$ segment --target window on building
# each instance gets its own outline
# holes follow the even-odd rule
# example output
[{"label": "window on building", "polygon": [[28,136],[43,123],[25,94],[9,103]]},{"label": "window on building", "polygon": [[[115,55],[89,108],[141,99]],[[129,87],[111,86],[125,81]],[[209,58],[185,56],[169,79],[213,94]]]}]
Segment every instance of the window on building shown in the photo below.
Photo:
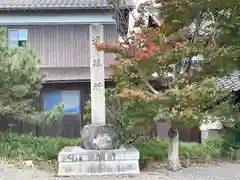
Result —
[{"label": "window on building", "polygon": [[55,106],[62,104],[64,105],[64,113],[80,113],[80,91],[76,90],[64,90],[62,91],[58,91],[44,92],[43,95],[43,109],[44,111],[48,111],[52,109]]},{"label": "window on building", "polygon": [[25,29],[9,29],[8,32],[8,46],[15,47],[23,46],[27,44],[28,38],[28,31]]}]

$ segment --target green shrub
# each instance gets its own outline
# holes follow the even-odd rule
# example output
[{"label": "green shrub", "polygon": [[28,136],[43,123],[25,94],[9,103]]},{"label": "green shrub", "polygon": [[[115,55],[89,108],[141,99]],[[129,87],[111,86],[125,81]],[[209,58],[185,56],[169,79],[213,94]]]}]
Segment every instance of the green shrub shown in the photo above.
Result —
[{"label": "green shrub", "polygon": [[148,162],[155,161],[163,161],[167,158],[168,142],[165,140],[159,140],[155,139],[151,140],[143,139],[143,138],[136,141],[135,145],[138,150],[139,150],[140,154],[140,164],[142,167],[146,165]]},{"label": "green shrub", "polygon": [[[38,137],[22,135],[22,136],[13,135],[9,136],[1,136],[0,141],[0,156],[9,158],[25,160],[30,159],[36,161],[45,161],[43,162],[52,161],[56,161],[59,152],[66,146],[75,146],[80,144],[80,139],[53,138],[47,137]],[[213,160],[221,158],[221,148],[224,141],[220,140],[211,140],[207,141],[202,144],[194,143],[181,143],[180,148],[180,156],[181,160],[188,160],[196,162],[203,162],[207,160]],[[141,156],[140,163],[141,167],[146,166],[149,162],[158,161],[163,161],[167,160],[168,150],[168,141],[166,140],[152,139],[140,138],[134,144],[139,151]]]},{"label": "green shrub", "polygon": [[[195,143],[180,143],[180,159],[184,161],[185,160],[187,160],[197,162],[204,162],[208,160],[217,160],[221,158],[221,150],[222,142],[221,138],[216,140],[210,140],[205,142],[201,144]],[[150,162],[155,161],[163,161],[167,160],[168,154],[168,141],[166,140],[152,139],[154,140],[146,140],[140,139],[142,140],[137,141],[135,145],[140,152],[141,157],[141,161],[140,162],[141,166],[144,166]]]},{"label": "green shrub", "polygon": [[221,157],[221,150],[222,144],[221,139],[217,139],[215,140],[209,140],[201,144],[195,143],[197,144],[182,143],[180,147],[180,158],[183,160],[189,160],[197,162],[204,162],[208,160],[213,160],[220,159]]},{"label": "green shrub", "polygon": [[45,137],[37,137],[24,135],[20,136],[14,135],[10,135],[12,136],[1,136],[0,141],[0,156],[10,158],[22,159],[24,160],[29,159],[39,161],[45,161],[56,160],[58,155],[59,151],[66,146],[80,145],[80,140],[78,139],[55,138]]},{"label": "green shrub", "polygon": [[222,138],[224,141],[223,140],[222,154],[223,152],[224,156],[228,156],[231,160],[239,160],[240,156],[240,120],[239,115],[237,118],[236,116],[232,122],[227,124],[223,124],[223,127],[221,131]]}]

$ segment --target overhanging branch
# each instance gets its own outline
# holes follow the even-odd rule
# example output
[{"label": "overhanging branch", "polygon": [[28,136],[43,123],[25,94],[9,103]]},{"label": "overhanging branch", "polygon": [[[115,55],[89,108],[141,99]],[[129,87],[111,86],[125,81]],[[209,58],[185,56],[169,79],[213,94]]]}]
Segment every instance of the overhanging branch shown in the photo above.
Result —
[{"label": "overhanging branch", "polygon": [[144,83],[149,89],[153,94],[158,95],[159,95],[159,93],[148,81],[144,78],[142,78],[142,80]]}]

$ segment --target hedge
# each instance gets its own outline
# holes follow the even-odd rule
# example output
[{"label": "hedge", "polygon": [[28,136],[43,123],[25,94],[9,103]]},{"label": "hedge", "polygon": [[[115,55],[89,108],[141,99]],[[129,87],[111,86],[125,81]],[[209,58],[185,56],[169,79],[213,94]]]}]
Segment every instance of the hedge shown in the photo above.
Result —
[{"label": "hedge", "polygon": [[[218,160],[222,158],[221,155],[222,150],[221,149],[222,143],[221,139],[218,139],[214,140],[210,140],[200,144],[198,143],[180,143],[180,160],[185,161],[185,160],[197,162],[203,162],[215,160]],[[140,152],[141,158],[141,162],[142,166],[144,166],[150,162],[155,161],[165,161],[167,160],[168,152],[168,141],[166,140],[153,139],[147,141],[142,140],[136,143],[136,145],[135,145]]]},{"label": "hedge", "polygon": [[[80,145],[80,139],[53,138],[49,137],[38,137],[22,135],[22,136],[13,135],[9,136],[1,136],[0,141],[0,156],[2,157],[25,160],[44,161],[56,161],[59,151],[66,146],[73,146]],[[221,158],[221,144],[222,144],[220,140],[215,140],[201,144],[196,143],[192,144],[188,143],[181,143],[180,150],[180,156],[181,160],[186,160],[201,161],[217,159]],[[142,139],[135,143],[135,145],[140,152],[141,156],[141,165],[144,166],[149,162],[154,161],[165,161],[167,157],[168,143],[167,141],[158,139],[146,140]]]},{"label": "hedge", "polygon": [[43,137],[39,137],[23,135],[19,136],[15,135],[10,135],[12,136],[1,136],[0,141],[0,156],[3,157],[26,160],[42,161],[57,160],[58,154],[62,148],[63,149],[66,146],[72,146],[79,145],[80,143],[80,139],[73,139],[59,138]]}]

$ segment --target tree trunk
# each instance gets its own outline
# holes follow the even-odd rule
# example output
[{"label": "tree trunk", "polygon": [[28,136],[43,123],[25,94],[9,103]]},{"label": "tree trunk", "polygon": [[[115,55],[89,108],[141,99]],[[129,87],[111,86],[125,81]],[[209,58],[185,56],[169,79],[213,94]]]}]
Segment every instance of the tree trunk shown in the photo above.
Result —
[{"label": "tree trunk", "polygon": [[169,130],[168,134],[169,142],[168,159],[167,169],[173,171],[177,171],[181,169],[181,166],[179,158],[179,133],[177,128],[172,128],[172,126]]}]

